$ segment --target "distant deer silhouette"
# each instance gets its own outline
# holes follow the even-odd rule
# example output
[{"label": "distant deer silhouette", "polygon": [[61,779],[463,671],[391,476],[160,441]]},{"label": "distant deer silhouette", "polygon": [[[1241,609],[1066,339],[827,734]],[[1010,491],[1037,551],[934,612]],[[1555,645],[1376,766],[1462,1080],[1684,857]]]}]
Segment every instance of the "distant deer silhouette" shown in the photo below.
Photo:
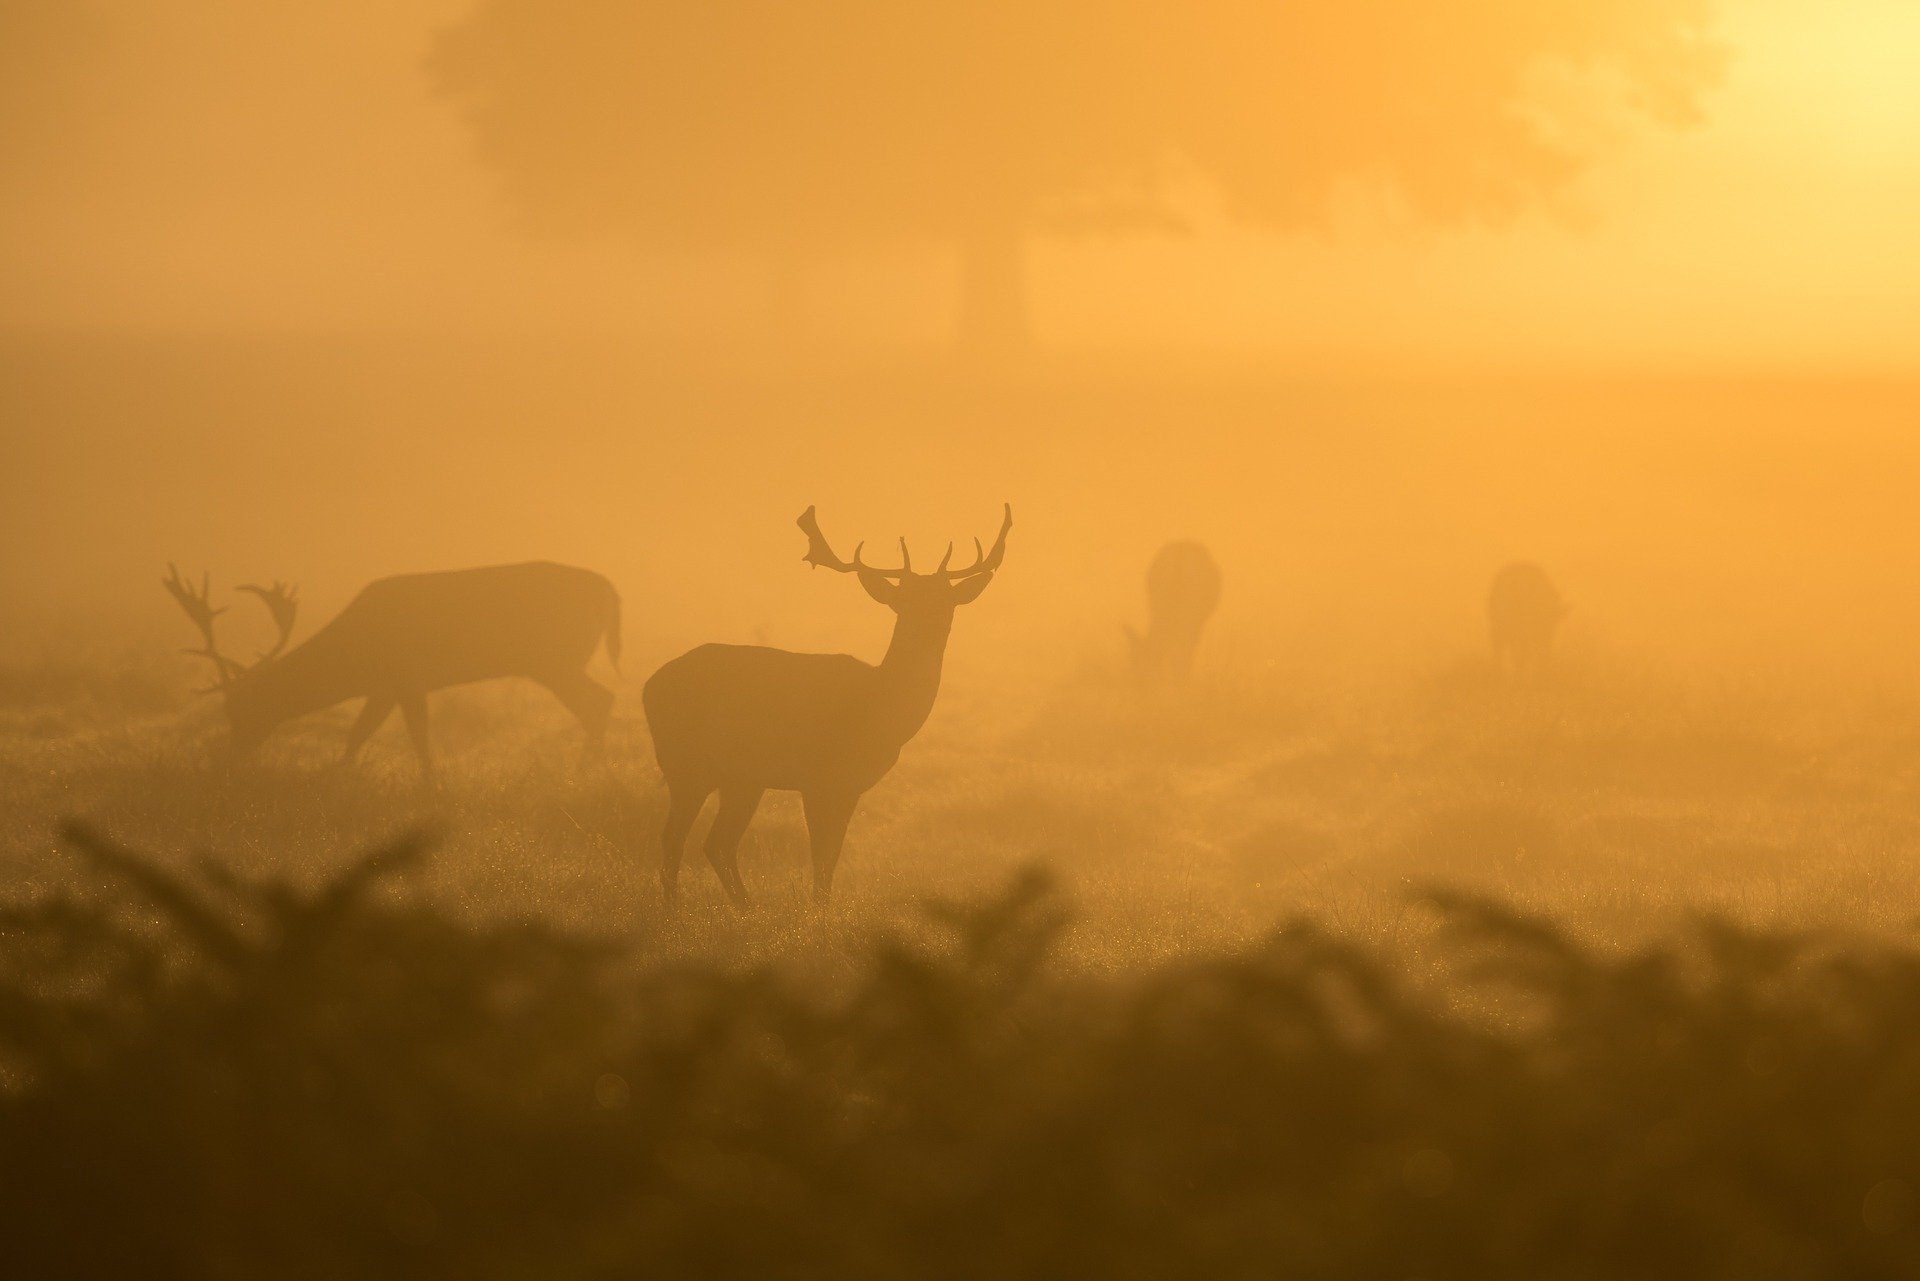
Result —
[{"label": "distant deer silhouette", "polygon": [[304,642],[287,650],[297,614],[296,590],[284,584],[239,587],[263,600],[280,632],[274,646],[250,666],[222,655],[215,642],[214,621],[227,610],[211,606],[206,575],[197,589],[171,566],[163,585],[202,632],[203,647],[193,651],[215,667],[214,690],[223,695],[235,749],[250,752],[283,722],[358,697],[366,701],[348,736],[344,759],[348,763],[397,706],[403,713],[425,780],[433,777],[426,695],[447,686],[502,677],[527,677],[548,688],[585,726],[590,751],[600,747],[614,696],[585,673],[584,667],[601,641],[617,669],[621,645],[619,596],[609,580],[588,570],[540,562],[385,578],[368,585],[331,621]]},{"label": "distant deer silhouette", "polygon": [[1534,563],[1516,562],[1499,569],[1492,582],[1487,605],[1491,645],[1496,666],[1521,676],[1537,674],[1545,666],[1556,631],[1567,611],[1563,599],[1542,568]]},{"label": "distant deer silhouette", "polygon": [[1127,626],[1135,676],[1147,685],[1184,681],[1190,676],[1201,635],[1219,603],[1222,579],[1217,563],[1206,547],[1197,541],[1176,541],[1164,545],[1152,559],[1146,577],[1149,622],[1144,635]]},{"label": "distant deer silhouette", "polygon": [[897,615],[891,645],[878,667],[846,655],[800,654],[758,646],[706,644],[668,662],[649,679],[643,690],[644,710],[670,797],[662,837],[661,883],[669,903],[677,896],[678,872],[689,831],[709,795],[719,791],[719,809],[705,843],[706,854],[733,906],[744,907],[748,897],[737,866],[737,849],[765,790],[800,792],[810,839],[815,902],[826,902],[852,814],[861,796],[887,774],[934,706],[955,609],[976,599],[991,582],[1004,557],[1012,517],[1009,505],[995,546],[987,553],[976,538],[976,562],[951,570],[952,546],[933,574],[914,574],[904,538],[900,570],[879,570],[863,564],[860,544],[850,562],[833,554],[810,506],[796,522],[809,539],[805,562],[855,576],[868,594]]}]

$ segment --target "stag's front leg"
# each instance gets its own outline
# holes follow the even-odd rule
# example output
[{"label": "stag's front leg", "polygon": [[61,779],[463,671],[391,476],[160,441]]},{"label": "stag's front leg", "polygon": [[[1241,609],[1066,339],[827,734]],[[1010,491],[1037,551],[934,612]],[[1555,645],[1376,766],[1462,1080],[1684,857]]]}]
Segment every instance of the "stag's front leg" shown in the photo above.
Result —
[{"label": "stag's front leg", "polygon": [[405,696],[398,700],[412,743],[419,760],[423,783],[430,788],[437,782],[430,748],[427,698],[423,693],[413,693]]},{"label": "stag's front leg", "polygon": [[849,824],[858,800],[858,794],[811,791],[803,794],[803,807],[809,834],[813,869],[813,897],[816,905],[824,906],[829,898],[834,875]]}]

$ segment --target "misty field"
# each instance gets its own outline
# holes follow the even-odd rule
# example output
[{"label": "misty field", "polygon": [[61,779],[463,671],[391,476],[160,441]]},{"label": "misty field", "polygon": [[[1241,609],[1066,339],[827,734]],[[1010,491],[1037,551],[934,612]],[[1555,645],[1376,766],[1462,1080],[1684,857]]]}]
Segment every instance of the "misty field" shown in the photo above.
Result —
[{"label": "misty field", "polygon": [[365,846],[408,828],[443,836],[423,891],[476,920],[532,916],[659,956],[749,959],[834,947],[876,921],[896,921],[926,898],[985,895],[1030,865],[1057,875],[1080,917],[1066,954],[1094,968],[1122,968],[1256,937],[1282,918],[1304,914],[1357,941],[1418,947],[1423,927],[1410,899],[1431,885],[1463,889],[1562,920],[1593,939],[1627,942],[1711,912],[1758,926],[1904,934],[1920,917],[1914,709],[1862,693],[1819,699],[1596,664],[1517,684],[1468,657],[1371,688],[1312,693],[1309,676],[1264,672],[1240,685],[1219,673],[1190,691],[1149,695],[1094,677],[1027,689],[1013,707],[981,689],[949,689],[932,722],[857,815],[834,905],[822,917],[806,906],[808,862],[797,797],[770,794],[740,855],[755,909],[736,918],[692,840],[681,912],[665,913],[656,881],[663,796],[632,683],[622,685],[606,759],[583,761],[576,726],[543,692],[501,684],[451,692],[434,702],[445,778],[424,790],[397,726],[389,726],[354,768],[335,764],[351,709],[305,719],[245,764],[219,764],[222,729],[212,700],[184,701],[159,665],[144,675],[149,706],[130,711],[141,677],[107,672],[38,700],[23,678],[5,715],[8,894],[15,902],[57,890],[71,869],[51,835],[56,818],[74,815],[177,863],[208,852],[241,870],[315,884]]}]

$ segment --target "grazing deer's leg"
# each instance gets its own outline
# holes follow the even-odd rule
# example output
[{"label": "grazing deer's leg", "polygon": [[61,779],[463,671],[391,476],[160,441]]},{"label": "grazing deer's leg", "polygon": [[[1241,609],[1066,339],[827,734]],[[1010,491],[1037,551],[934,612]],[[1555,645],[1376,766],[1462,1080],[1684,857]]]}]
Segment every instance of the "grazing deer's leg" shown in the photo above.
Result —
[{"label": "grazing deer's leg", "polygon": [[823,905],[829,898],[833,877],[851,818],[858,800],[858,793],[810,791],[803,794],[803,806],[809,834],[813,868],[813,895],[815,903]]},{"label": "grazing deer's leg", "polygon": [[711,790],[677,785],[669,782],[669,806],[661,837],[662,857],[660,876],[664,898],[670,905],[677,900],[678,873],[689,832]]},{"label": "grazing deer's leg", "polygon": [[383,724],[396,705],[394,699],[377,695],[367,698],[349,733],[342,762],[349,765],[354,762],[368,738]]},{"label": "grazing deer's leg", "polygon": [[412,693],[404,696],[398,700],[407,728],[420,763],[423,781],[430,785],[435,781],[435,772],[430,750],[428,709],[426,696],[422,693]]},{"label": "grazing deer's leg", "polygon": [[598,756],[603,748],[605,735],[614,698],[613,693],[581,671],[539,680],[581,721],[586,732],[587,752],[590,758]]},{"label": "grazing deer's leg", "polygon": [[738,847],[764,793],[762,788],[731,787],[721,789],[719,809],[705,841],[706,854],[734,906],[743,909],[747,904],[747,895],[737,865]]}]

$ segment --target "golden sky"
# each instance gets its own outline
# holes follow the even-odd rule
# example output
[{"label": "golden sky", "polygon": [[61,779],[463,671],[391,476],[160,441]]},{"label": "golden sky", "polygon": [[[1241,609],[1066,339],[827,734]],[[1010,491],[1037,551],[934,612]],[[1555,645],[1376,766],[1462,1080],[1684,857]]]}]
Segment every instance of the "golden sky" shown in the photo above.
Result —
[{"label": "golden sky", "polygon": [[[1058,347],[1143,345],[1273,352],[1305,360],[1431,359],[1526,363],[1909,369],[1920,363],[1920,7],[1909,0],[1726,0],[1723,29],[1736,57],[1702,127],[1677,134],[1640,131],[1612,151],[1574,193],[1510,227],[1457,230],[1359,226],[1281,237],[1215,224],[1177,241],[1109,237],[1035,243],[1034,306],[1042,339]],[[40,165],[0,212],[0,322],[28,326],[211,328],[609,327],[720,332],[754,306],[756,283],[735,268],[606,248],[529,245],[515,238],[448,105],[434,98],[419,65],[432,31],[464,12],[463,0],[361,1],[296,10],[224,0],[183,7],[133,0],[145,24],[111,50],[90,110],[62,136],[61,163]],[[819,263],[807,281],[819,330],[938,339],[949,285],[943,261],[930,249]]]}]

